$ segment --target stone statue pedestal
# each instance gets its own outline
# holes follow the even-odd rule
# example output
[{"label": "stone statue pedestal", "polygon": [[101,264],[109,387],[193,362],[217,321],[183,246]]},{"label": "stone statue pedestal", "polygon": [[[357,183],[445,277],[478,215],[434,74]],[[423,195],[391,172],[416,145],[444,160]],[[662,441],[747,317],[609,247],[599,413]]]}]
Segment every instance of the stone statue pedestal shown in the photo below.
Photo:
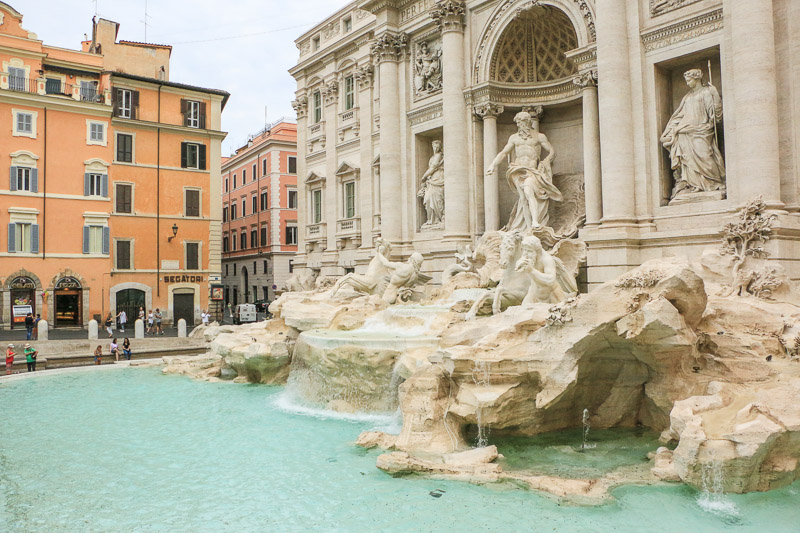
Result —
[{"label": "stone statue pedestal", "polygon": [[714,191],[688,192],[679,193],[676,197],[671,200],[668,205],[670,206],[701,202],[722,200],[726,198],[726,191],[720,190]]}]

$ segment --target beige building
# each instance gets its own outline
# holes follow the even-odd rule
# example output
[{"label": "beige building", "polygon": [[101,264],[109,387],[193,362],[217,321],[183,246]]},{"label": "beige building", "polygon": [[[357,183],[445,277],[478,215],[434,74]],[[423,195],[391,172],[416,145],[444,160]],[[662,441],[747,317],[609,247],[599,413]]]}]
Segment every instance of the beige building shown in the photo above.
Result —
[{"label": "beige building", "polygon": [[[795,279],[799,277],[800,183],[798,171],[799,84],[800,2],[789,0],[359,0],[333,14],[295,40],[301,55],[291,74],[297,79],[299,228],[300,250],[296,264],[331,276],[365,268],[377,235],[392,241],[394,256],[406,258],[414,249],[425,254],[424,270],[436,274],[453,261],[453,252],[489,230],[501,229],[513,220],[521,193],[508,170],[509,158],[501,157],[496,172],[486,171],[515,130],[514,115],[527,109],[554,152],[551,181],[564,197],[551,203],[549,224],[561,235],[577,234],[589,244],[586,280],[590,285],[605,281],[651,258],[682,254],[696,257],[719,241],[719,230],[743,204],[759,195],[779,214],[769,249]],[[433,141],[440,141],[444,158],[438,157]]]}]

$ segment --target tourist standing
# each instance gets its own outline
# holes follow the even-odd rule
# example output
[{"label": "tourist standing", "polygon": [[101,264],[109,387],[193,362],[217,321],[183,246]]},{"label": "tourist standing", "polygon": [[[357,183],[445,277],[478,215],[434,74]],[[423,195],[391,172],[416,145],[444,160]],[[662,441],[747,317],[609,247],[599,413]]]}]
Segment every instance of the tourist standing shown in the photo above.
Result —
[{"label": "tourist standing", "polygon": [[125,338],[123,342],[122,349],[124,355],[126,359],[127,360],[131,360],[132,351],[131,350],[129,338]]},{"label": "tourist standing", "polygon": [[143,327],[146,321],[145,311],[144,311],[143,307],[140,306],[138,313],[138,318],[142,321]]},{"label": "tourist standing", "polygon": [[16,354],[14,350],[14,344],[8,344],[5,361],[6,367],[6,375],[12,374],[14,358]]},{"label": "tourist standing", "polygon": [[101,363],[102,351],[102,346],[98,345],[95,350],[94,353],[94,364],[96,365],[100,365]]},{"label": "tourist standing", "polygon": [[30,343],[26,343],[23,352],[26,357],[27,369],[28,372],[32,372],[36,370],[36,362],[38,351],[31,347]]},{"label": "tourist standing", "polygon": [[31,340],[34,321],[32,314],[32,313],[28,312],[26,316],[25,321],[25,325],[27,333],[26,340]]},{"label": "tourist standing", "polygon": [[157,308],[154,315],[155,319],[156,329],[156,334],[159,335],[163,335],[164,333],[162,327],[162,319],[163,319],[161,311],[160,313],[160,308]]},{"label": "tourist standing", "polygon": [[121,332],[124,333],[127,320],[127,315],[124,309],[118,313],[117,318],[119,322]]},{"label": "tourist standing", "polygon": [[38,340],[38,325],[41,320],[41,318],[40,314],[37,314],[33,324],[32,340]]},{"label": "tourist standing", "polygon": [[154,314],[152,310],[152,308],[148,313],[147,317],[147,321],[148,325],[146,333],[151,334],[153,333],[154,325]]},{"label": "tourist standing", "polygon": [[209,324],[209,314],[207,310],[206,310],[201,313],[201,321],[203,326],[208,326]]},{"label": "tourist standing", "polygon": [[110,344],[110,354],[115,357],[115,361],[118,362],[119,360],[119,349],[117,341],[117,338],[113,338],[113,339]]},{"label": "tourist standing", "polygon": [[113,331],[112,327],[113,323],[113,316],[111,312],[109,312],[106,318],[105,323],[106,330],[110,339],[113,335]]}]

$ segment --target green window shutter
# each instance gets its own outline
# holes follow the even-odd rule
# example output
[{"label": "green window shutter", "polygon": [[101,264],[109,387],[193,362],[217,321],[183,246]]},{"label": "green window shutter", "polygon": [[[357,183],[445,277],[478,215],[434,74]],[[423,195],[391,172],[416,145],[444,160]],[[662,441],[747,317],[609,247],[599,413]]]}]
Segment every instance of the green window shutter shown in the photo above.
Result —
[{"label": "green window shutter", "polygon": [[187,143],[183,142],[181,144],[181,167],[183,168],[187,168],[188,164],[187,145]]},{"label": "green window shutter", "polygon": [[206,144],[202,144],[198,146],[199,158],[199,163],[198,165],[199,169],[204,170],[206,169]]}]

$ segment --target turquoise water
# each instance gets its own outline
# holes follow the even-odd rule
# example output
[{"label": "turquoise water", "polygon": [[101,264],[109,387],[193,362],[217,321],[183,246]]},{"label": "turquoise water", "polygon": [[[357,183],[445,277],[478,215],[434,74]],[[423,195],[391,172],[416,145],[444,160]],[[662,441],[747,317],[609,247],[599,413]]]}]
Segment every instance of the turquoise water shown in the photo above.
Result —
[{"label": "turquoise water", "polygon": [[657,432],[646,430],[618,428],[608,430],[590,431],[587,438],[587,449],[581,451],[582,429],[577,429],[542,434],[534,437],[506,437],[490,438],[490,443],[495,444],[505,458],[501,462],[505,470],[523,470],[538,474],[580,479],[599,477],[620,467],[648,462],[647,454],[656,450],[660,445]]},{"label": "turquoise water", "polygon": [[[282,388],[198,382],[179,376],[163,376],[155,369],[130,369],[58,375],[0,384],[0,399],[6,414],[0,428],[0,531],[50,532],[251,531],[290,532],[321,531],[364,532],[471,531],[582,532],[779,532],[800,531],[800,484],[772,493],[730,497],[723,511],[707,512],[698,501],[698,493],[684,486],[628,487],[615,491],[616,503],[594,508],[562,506],[535,493],[503,485],[485,487],[413,477],[394,479],[374,468],[377,452],[364,452],[350,444],[362,430],[389,423],[380,417],[347,420],[302,414],[288,407]],[[430,495],[436,488],[444,491],[438,499]]]}]

